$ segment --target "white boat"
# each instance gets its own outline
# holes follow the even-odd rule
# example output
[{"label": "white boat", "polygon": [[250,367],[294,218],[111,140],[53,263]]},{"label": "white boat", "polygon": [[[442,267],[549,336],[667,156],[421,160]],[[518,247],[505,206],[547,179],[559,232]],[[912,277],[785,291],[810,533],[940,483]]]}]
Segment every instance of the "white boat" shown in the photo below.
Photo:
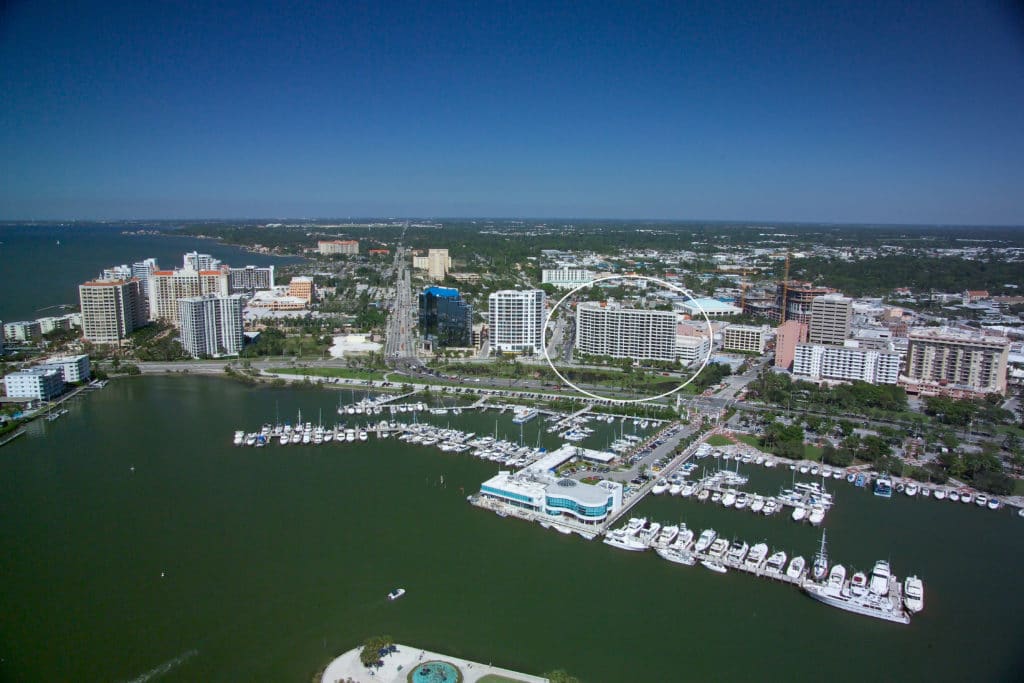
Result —
[{"label": "white boat", "polygon": [[876,595],[882,596],[889,594],[889,586],[891,575],[890,567],[887,561],[879,560],[875,564],[870,577],[869,588],[870,592]]},{"label": "white boat", "polygon": [[828,569],[828,558],[826,548],[826,534],[824,530],[823,531],[820,548],[815,557],[812,568],[812,576],[814,580],[821,581],[825,579]]},{"label": "white boat", "polygon": [[717,537],[717,532],[713,529],[707,529],[703,531],[698,539],[694,549],[695,552],[700,553],[707,550]]},{"label": "white boat", "polygon": [[934,498],[937,500],[941,500],[945,499],[947,494],[945,490],[940,488],[936,488],[934,492]]},{"label": "white boat", "polygon": [[757,543],[751,547],[744,562],[744,564],[751,568],[756,569],[760,567],[765,562],[768,551],[768,547],[766,543]]},{"label": "white boat", "polygon": [[960,496],[958,492],[952,489],[948,494],[948,499],[953,502],[959,502]]},{"label": "white boat", "polygon": [[907,610],[913,613],[917,613],[923,610],[924,605],[923,582],[916,576],[908,576],[904,583],[904,602]]},{"label": "white boat", "polygon": [[988,497],[984,494],[978,494],[975,498],[975,502],[977,506],[982,507],[986,507],[988,503]]},{"label": "white boat", "polygon": [[801,556],[796,556],[791,560],[787,569],[786,570],[786,574],[790,579],[797,580],[803,575],[806,567],[806,560]]},{"label": "white boat", "polygon": [[765,505],[765,499],[761,496],[754,496],[754,497],[750,505],[750,510],[755,513],[758,513],[762,511]]},{"label": "white boat", "polygon": [[741,564],[744,560],[749,552],[750,546],[745,542],[734,542],[731,546],[727,554],[727,559],[734,564]]},{"label": "white boat", "polygon": [[527,407],[515,408],[512,422],[516,424],[523,424],[532,420],[537,417],[539,413],[536,409]]},{"label": "white boat", "polygon": [[961,494],[960,499],[961,502],[967,504],[973,502],[973,495],[969,492]]},{"label": "white boat", "polygon": [[867,575],[863,572],[857,572],[853,574],[850,583],[850,593],[855,596],[863,596],[867,590]]},{"label": "white boat", "polygon": [[921,495],[924,497],[930,497],[932,492],[930,488],[922,486],[921,489]]},{"label": "white boat", "polygon": [[368,432],[364,430],[359,430],[358,435],[358,439],[361,441],[367,441],[368,439]]},{"label": "white boat", "polygon": [[786,565],[787,555],[784,551],[776,551],[770,555],[767,559],[765,567],[766,572],[780,574],[784,571]]},{"label": "white boat", "polygon": [[915,483],[910,482],[906,486],[904,492],[906,495],[912,497],[916,496],[919,491],[919,486]]},{"label": "white boat", "polygon": [[836,564],[831,569],[828,576],[827,585],[837,593],[841,592],[846,582],[846,570],[844,566],[840,564]]},{"label": "white boat", "polygon": [[766,516],[771,515],[778,511],[779,507],[779,503],[777,501],[774,497],[770,497],[770,498],[766,500],[762,511]]},{"label": "white boat", "polygon": [[992,510],[997,510],[1000,506],[1000,502],[997,498],[992,498],[987,502],[987,507]]},{"label": "white boat", "polygon": [[709,489],[702,489],[697,495],[697,499],[702,502],[707,500],[710,495]]},{"label": "white boat", "polygon": [[862,615],[902,624],[910,624],[910,618],[899,603],[888,596],[878,596],[869,592],[859,596],[855,595],[852,591],[836,590],[830,585],[807,582],[802,585],[803,590],[812,598],[827,605]]},{"label": "white boat", "polygon": [[819,504],[812,506],[808,520],[812,525],[817,526],[821,524],[824,520],[825,514],[825,508]]},{"label": "white boat", "polygon": [[393,601],[405,595],[406,591],[404,588],[397,588],[387,594],[388,599]]},{"label": "white boat", "polygon": [[735,503],[737,499],[737,495],[735,491],[729,490],[724,493],[721,498],[721,502],[724,507],[732,507]]},{"label": "white boat", "polygon": [[663,478],[658,480],[651,490],[654,495],[660,495],[669,489],[669,485],[667,481]]},{"label": "white boat", "polygon": [[716,503],[721,501],[723,497],[721,493],[716,491],[711,493],[711,502]]},{"label": "white boat", "polygon": [[679,525],[665,525],[661,530],[657,537],[653,540],[652,545],[655,549],[667,547],[675,541],[679,533]]},{"label": "white boat", "polygon": [[672,562],[689,566],[693,566],[696,562],[696,558],[692,553],[672,547],[660,548],[655,551],[662,558]]},{"label": "white boat", "polygon": [[736,496],[735,507],[737,509],[743,509],[747,507],[750,502],[750,498],[747,493],[741,492]]},{"label": "white boat", "polygon": [[683,484],[678,482],[672,484],[669,488],[668,493],[672,496],[676,496],[680,495],[683,485]]},{"label": "white boat", "polygon": [[234,434],[233,442],[235,446],[240,446],[244,443],[245,437],[245,432],[240,430],[241,431],[235,431]]},{"label": "white boat", "polygon": [[728,572],[726,567],[720,562],[708,559],[709,560],[702,560],[701,563],[704,567],[714,572],[723,574]]},{"label": "white boat", "polygon": [[800,522],[804,520],[807,514],[807,509],[800,505],[796,505],[791,515],[792,520],[796,522]]}]

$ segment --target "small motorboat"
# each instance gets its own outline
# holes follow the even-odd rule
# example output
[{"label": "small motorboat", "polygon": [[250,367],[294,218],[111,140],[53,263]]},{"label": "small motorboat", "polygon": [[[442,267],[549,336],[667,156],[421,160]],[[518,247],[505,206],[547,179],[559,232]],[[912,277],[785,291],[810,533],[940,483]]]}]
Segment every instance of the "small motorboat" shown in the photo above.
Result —
[{"label": "small motorboat", "polygon": [[396,600],[406,594],[406,590],[403,588],[397,588],[387,594],[388,599],[392,601]]}]

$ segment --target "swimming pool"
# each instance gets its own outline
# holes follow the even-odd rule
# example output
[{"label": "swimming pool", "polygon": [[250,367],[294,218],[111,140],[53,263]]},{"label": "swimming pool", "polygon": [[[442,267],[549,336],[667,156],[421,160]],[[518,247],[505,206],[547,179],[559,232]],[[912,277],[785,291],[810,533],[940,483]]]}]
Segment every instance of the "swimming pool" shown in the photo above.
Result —
[{"label": "swimming pool", "polygon": [[409,679],[412,683],[458,683],[461,679],[461,675],[458,669],[453,665],[447,662],[441,661],[431,661],[419,665],[412,672]]}]

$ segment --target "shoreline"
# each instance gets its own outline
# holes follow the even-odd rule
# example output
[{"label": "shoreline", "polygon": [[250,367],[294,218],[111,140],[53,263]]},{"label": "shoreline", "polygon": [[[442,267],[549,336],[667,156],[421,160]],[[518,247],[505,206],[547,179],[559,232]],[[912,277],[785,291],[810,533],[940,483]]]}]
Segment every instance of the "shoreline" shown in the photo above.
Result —
[{"label": "shoreline", "polygon": [[409,675],[420,664],[438,661],[452,664],[459,668],[462,683],[475,683],[488,676],[499,676],[518,683],[550,683],[550,679],[507,669],[450,655],[431,651],[401,643],[395,643],[395,651],[384,656],[381,660],[383,664],[371,671],[360,662],[361,646],[349,650],[334,658],[315,679],[313,683],[344,683],[351,680],[361,683],[406,683]]}]

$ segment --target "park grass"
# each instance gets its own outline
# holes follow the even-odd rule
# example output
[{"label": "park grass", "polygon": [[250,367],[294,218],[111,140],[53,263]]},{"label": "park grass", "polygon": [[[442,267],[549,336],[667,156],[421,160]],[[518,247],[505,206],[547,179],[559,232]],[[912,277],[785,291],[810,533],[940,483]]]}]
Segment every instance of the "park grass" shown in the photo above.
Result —
[{"label": "park grass", "polygon": [[728,446],[733,444],[732,440],[724,436],[716,434],[709,437],[706,441],[707,444],[714,447],[721,447]]},{"label": "park grass", "polygon": [[740,441],[759,450],[763,450],[761,447],[760,442],[758,437],[751,435],[736,435],[736,438]]},{"label": "park grass", "polygon": [[1017,496],[1024,496],[1024,479],[1016,479],[1014,482],[1014,489],[1012,495]]},{"label": "park grass", "polygon": [[805,444],[804,447],[804,458],[808,460],[821,462],[822,458],[823,448],[815,445]]}]

